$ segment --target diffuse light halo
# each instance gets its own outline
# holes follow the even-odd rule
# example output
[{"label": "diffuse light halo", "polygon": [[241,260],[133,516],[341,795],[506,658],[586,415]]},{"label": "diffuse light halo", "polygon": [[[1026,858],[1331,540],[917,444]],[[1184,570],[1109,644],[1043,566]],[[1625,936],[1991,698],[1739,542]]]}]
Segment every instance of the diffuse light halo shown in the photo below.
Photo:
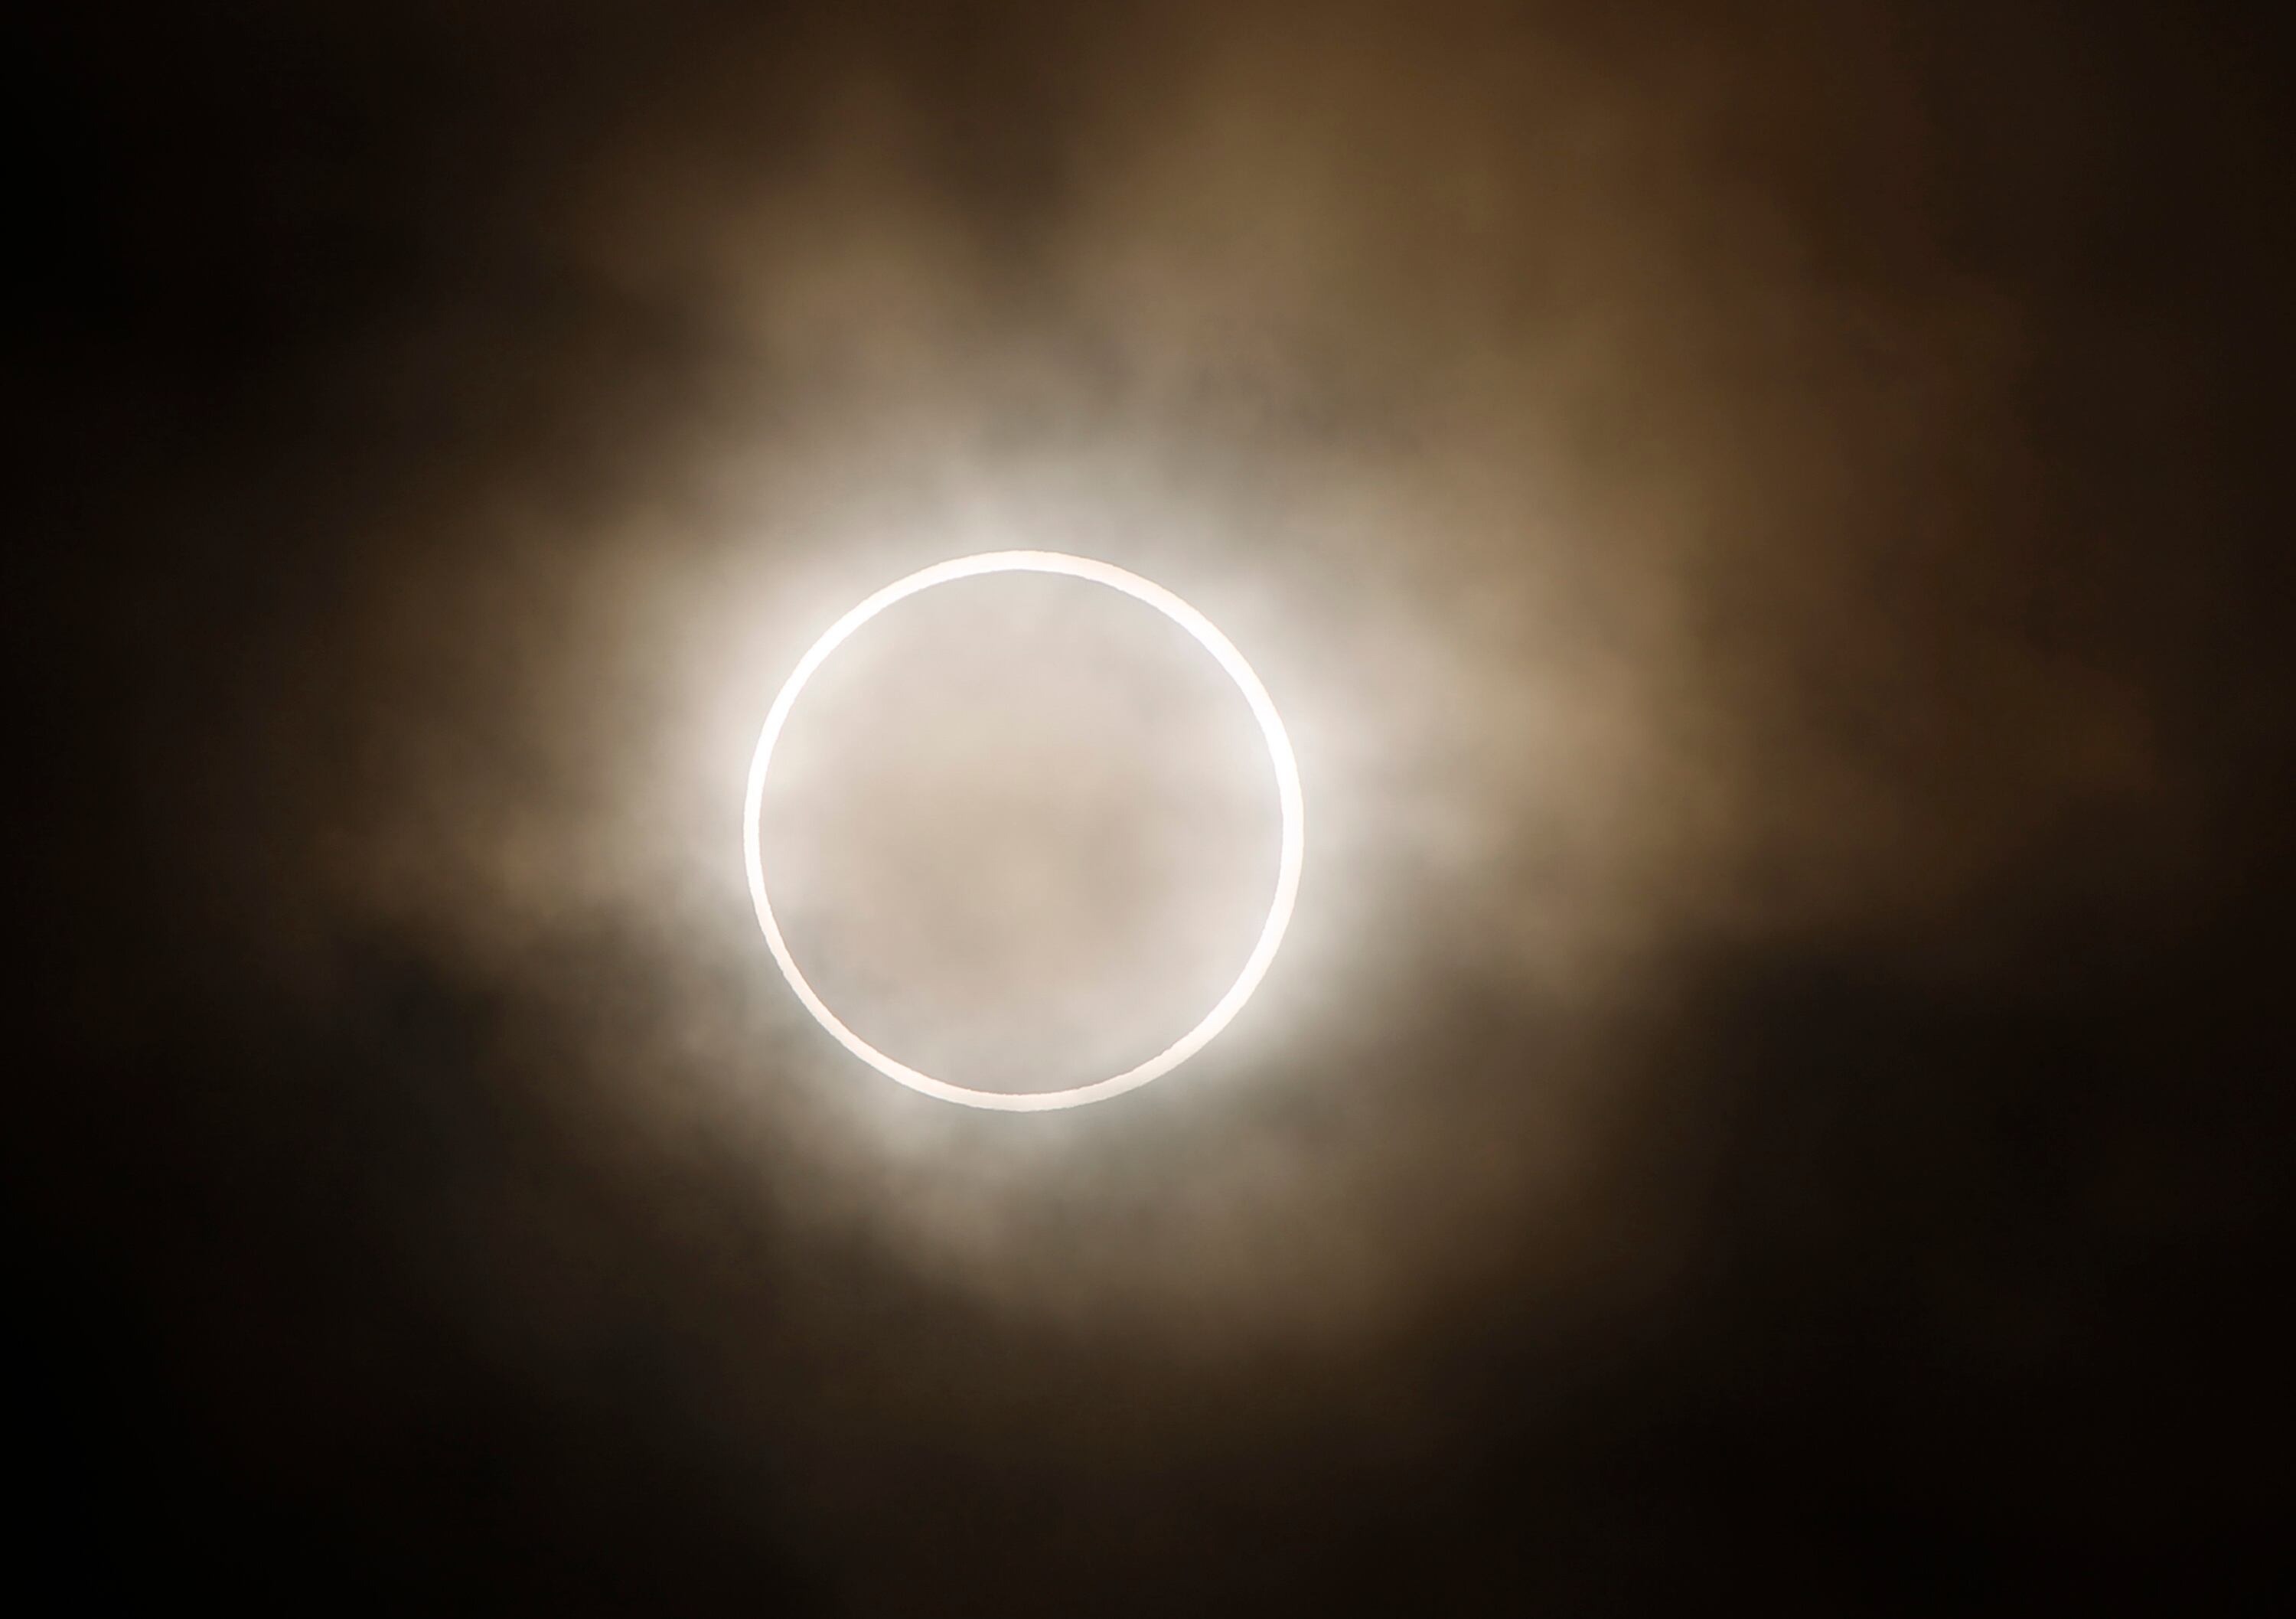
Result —
[{"label": "diffuse light halo", "polygon": [[[892,1080],[940,1100],[984,1109],[1024,1112],[1065,1109],[1107,1099],[1163,1077],[1200,1051],[1230,1023],[1259,984],[1278,949],[1293,908],[1304,856],[1303,800],[1296,758],[1274,703],[1250,666],[1224,634],[1190,604],[1154,582],[1104,562],[1061,553],[1014,550],[973,555],[931,565],[885,586],[842,616],[808,649],[782,687],[767,716],[750,768],[743,814],[744,856],[750,889],[759,926],[784,979],[816,1021],[854,1055]],[[1234,983],[1198,1023],[1154,1056],[1112,1077],[1064,1089],[1033,1093],[1004,1093],[967,1089],[924,1073],[878,1049],[846,1025],[819,997],[797,966],[771,907],[760,850],[759,821],[765,785],[775,746],[804,686],[839,645],[886,607],[939,584],[998,572],[1035,572],[1075,578],[1108,587],[1153,608],[1184,629],[1215,658],[1242,693],[1259,726],[1275,777],[1281,815],[1279,869],[1267,916],[1256,945]]]}]

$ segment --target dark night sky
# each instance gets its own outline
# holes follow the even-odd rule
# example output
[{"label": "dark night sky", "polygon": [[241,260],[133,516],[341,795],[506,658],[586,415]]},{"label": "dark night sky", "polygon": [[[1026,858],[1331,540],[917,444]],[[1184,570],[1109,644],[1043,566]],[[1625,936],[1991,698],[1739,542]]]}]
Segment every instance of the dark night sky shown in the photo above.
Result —
[{"label": "dark night sky", "polygon": [[[23,1029],[4,1162],[29,1566],[67,1609],[217,1597],[261,1608],[998,1614],[1677,1612],[1721,1602],[1775,1615],[2223,1611],[2285,1519],[2289,1135],[2290,514],[2282,432],[2292,190],[2263,37],[2203,8],[1889,4],[1137,5],[287,4],[58,10],[15,45],[14,541],[5,552],[20,758]],[[1261,997],[1211,1052],[1149,1090],[1070,1115],[972,1115],[894,1090],[803,1022],[755,935],[732,825],[749,744],[781,673],[841,607],[909,566],[1013,542],[1100,554],[1181,588],[1245,645],[1295,729],[1313,818],[1299,922]]]}]

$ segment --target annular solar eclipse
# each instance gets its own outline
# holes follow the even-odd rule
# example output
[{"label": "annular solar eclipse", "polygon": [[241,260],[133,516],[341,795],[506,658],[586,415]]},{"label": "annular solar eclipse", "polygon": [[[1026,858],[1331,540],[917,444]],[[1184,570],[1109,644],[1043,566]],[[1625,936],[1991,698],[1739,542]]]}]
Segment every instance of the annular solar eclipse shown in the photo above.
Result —
[{"label": "annular solar eclipse", "polygon": [[[809,1014],[848,1050],[886,1076],[924,1094],[963,1105],[1004,1111],[1053,1111],[1104,1100],[1161,1078],[1202,1049],[1230,1023],[1255,990],[1276,955],[1293,908],[1304,857],[1303,798],[1296,758],[1279,715],[1263,684],[1234,644],[1194,606],[1151,580],[1104,562],[1056,552],[1013,550],[969,555],[936,563],[888,584],[848,612],[811,645],[783,684],[767,715],[748,775],[743,815],[744,862],[757,918],[779,970]],[[1234,982],[1196,1024],[1160,1052],[1124,1072],[1054,1090],[1016,1093],[971,1089],[924,1073],[872,1045],[826,1005],[798,966],[774,911],[760,843],[759,821],[775,744],[809,679],[849,637],[888,607],[938,585],[1001,572],[1031,572],[1070,577],[1104,586],[1152,607],[1184,629],[1218,662],[1246,700],[1266,743],[1280,807],[1280,849],[1275,883],[1258,941]]]}]

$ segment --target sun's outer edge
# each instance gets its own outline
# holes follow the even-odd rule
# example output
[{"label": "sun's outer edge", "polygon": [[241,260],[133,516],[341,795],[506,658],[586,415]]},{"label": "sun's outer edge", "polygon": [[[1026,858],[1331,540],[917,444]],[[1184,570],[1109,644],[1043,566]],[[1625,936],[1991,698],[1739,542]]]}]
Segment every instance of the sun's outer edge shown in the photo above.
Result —
[{"label": "sun's outer edge", "polygon": [[[1221,631],[1185,600],[1152,581],[1107,563],[1057,552],[1014,549],[955,558],[919,570],[878,590],[839,619],[805,653],[780,690],[766,719],[749,770],[742,826],[746,872],[756,916],[778,967],[808,1013],[850,1052],[886,1076],[924,1094],[955,1104],[996,1111],[1031,1112],[1066,1109],[1104,1100],[1161,1078],[1202,1049],[1234,1019],[1268,971],[1291,918],[1304,859],[1304,803],[1296,756],[1270,695],[1246,660]],[[1186,631],[1215,658],[1241,691],[1259,725],[1275,776],[1282,821],[1279,869],[1271,904],[1259,940],[1235,981],[1205,1016],[1171,1045],[1133,1068],[1093,1083],[1049,1092],[1004,1093],[972,1089],[934,1078],[894,1059],[856,1034],[824,1004],[797,966],[771,908],[761,857],[758,826],[765,785],[775,744],[805,684],[840,645],[887,606],[935,586],[984,574],[1018,571],[1067,576],[1110,587],[1159,611]]]}]

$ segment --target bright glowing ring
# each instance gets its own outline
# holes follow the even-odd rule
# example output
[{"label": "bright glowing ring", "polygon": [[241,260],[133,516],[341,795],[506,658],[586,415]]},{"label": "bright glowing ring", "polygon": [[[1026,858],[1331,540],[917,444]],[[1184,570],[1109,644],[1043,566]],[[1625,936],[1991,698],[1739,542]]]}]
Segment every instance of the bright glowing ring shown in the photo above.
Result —
[{"label": "bright glowing ring", "polygon": [[[1027,1111],[1064,1109],[1105,1099],[1159,1079],[1200,1051],[1229,1023],[1256,989],[1275,957],[1293,908],[1303,859],[1303,799],[1296,760],[1280,717],[1262,683],[1233,644],[1196,609],[1162,587],[1109,563],[1063,554],[1040,551],[1005,551],[952,559],[914,572],[874,593],[836,621],[805,654],[781,689],[768,712],[748,774],[742,838],[749,884],[758,923],[782,974],[812,1016],[854,1055],[901,1084],[943,1100],[990,1110]],[[1282,818],[1279,870],[1269,910],[1258,941],[1236,980],[1202,1020],[1165,1049],[1129,1070],[1095,1082],[1048,1093],[1005,1093],[975,1090],[934,1078],[891,1058],[854,1032],[821,1000],[795,963],[768,901],[758,829],[765,784],[775,745],[806,682],[845,639],[888,606],[934,586],[1005,571],[1063,575],[1108,586],[1160,612],[1207,649],[1235,683],[1259,724],[1275,772]]]}]

